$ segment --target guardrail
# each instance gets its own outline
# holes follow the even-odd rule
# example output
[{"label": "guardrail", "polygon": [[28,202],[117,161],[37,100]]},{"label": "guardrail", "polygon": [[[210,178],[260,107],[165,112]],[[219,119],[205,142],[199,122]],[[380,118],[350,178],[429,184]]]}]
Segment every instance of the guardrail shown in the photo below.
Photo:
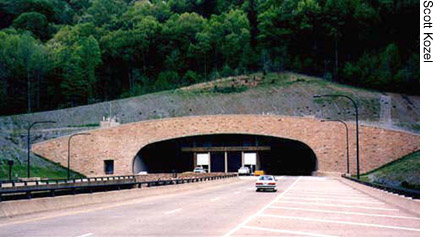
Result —
[{"label": "guardrail", "polygon": [[355,178],[344,175],[342,175],[342,177],[365,185],[379,189],[380,189],[393,193],[401,195],[415,199],[420,199],[420,191],[410,189],[395,187],[386,185],[382,185],[368,182],[356,179]]},{"label": "guardrail", "polygon": [[[102,191],[118,190],[137,187],[138,188],[189,183],[221,179],[228,178],[237,176],[237,174],[229,174],[225,175],[188,178],[176,178],[161,180],[157,180],[137,182],[134,175],[128,176],[101,177],[70,180],[53,180],[50,182],[46,181],[32,181],[10,182],[13,185],[9,187],[3,185],[4,183],[0,187],[0,202],[9,200],[26,199],[30,199],[34,197],[52,197],[62,195],[82,193],[90,193]],[[23,183],[23,186],[17,186],[18,183]],[[109,182],[111,181],[121,181],[119,182]],[[41,183],[46,185],[41,185]]]},{"label": "guardrail", "polygon": [[117,176],[95,177],[88,178],[68,179],[59,179],[37,180],[11,180],[13,181],[5,180],[0,180],[0,188],[21,187],[47,185],[56,185],[65,184],[86,183],[102,181],[112,181],[116,180],[135,179],[135,175],[127,175],[123,176]]}]

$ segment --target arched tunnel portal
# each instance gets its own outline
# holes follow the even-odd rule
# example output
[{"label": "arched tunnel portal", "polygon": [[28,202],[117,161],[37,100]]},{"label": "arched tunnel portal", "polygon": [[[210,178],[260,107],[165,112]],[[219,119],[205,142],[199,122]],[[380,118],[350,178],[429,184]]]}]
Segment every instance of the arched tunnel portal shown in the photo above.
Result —
[{"label": "arched tunnel portal", "polygon": [[139,150],[133,160],[133,173],[136,174],[142,171],[150,173],[164,173],[192,171],[194,167],[201,166],[210,172],[237,172],[240,167],[244,166],[249,167],[252,172],[255,170],[263,170],[266,174],[283,175],[310,175],[317,170],[318,164],[317,157],[311,148],[307,145],[299,141],[269,136],[244,134],[216,134],[212,135],[203,135],[184,137],[167,140],[149,144]]}]

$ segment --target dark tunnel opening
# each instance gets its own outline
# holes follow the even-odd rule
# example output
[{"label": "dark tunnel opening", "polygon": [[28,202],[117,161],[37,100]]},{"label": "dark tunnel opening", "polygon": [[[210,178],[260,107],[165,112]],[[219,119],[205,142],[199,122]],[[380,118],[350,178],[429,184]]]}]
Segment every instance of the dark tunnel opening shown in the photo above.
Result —
[{"label": "dark tunnel opening", "polygon": [[241,134],[219,134],[215,135],[204,135],[178,138],[154,143],[148,145],[144,147],[138,152],[133,161],[133,173],[138,173],[144,171],[151,173],[164,173],[192,171],[194,167],[201,166],[210,172],[237,172],[240,167],[245,166],[249,167],[252,171],[257,170],[263,170],[266,174],[281,175],[310,175],[317,170],[317,159],[312,149],[305,144],[299,141],[268,136]]}]

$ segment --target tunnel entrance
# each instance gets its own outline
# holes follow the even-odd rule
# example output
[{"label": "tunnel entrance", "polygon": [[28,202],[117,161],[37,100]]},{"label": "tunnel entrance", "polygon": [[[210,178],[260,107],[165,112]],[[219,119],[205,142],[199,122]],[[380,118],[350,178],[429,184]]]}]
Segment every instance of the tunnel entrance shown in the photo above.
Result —
[{"label": "tunnel entrance", "polygon": [[252,172],[256,170],[263,170],[266,174],[281,175],[310,175],[317,170],[317,159],[312,149],[305,144],[298,141],[268,136],[241,134],[219,134],[217,135],[208,135],[184,137],[159,142],[147,145],[138,152],[133,161],[133,173],[138,173],[144,171],[151,173],[164,173],[192,171],[196,166],[201,166],[209,172],[237,172],[241,166],[249,167]]}]

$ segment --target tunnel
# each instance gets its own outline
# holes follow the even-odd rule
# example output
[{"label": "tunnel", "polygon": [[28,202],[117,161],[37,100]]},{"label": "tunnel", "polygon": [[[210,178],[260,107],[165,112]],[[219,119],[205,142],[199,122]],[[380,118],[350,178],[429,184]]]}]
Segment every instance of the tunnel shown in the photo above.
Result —
[{"label": "tunnel", "polygon": [[239,168],[244,166],[249,168],[253,172],[256,170],[263,170],[266,174],[279,175],[310,175],[317,170],[317,159],[315,154],[311,148],[305,144],[299,141],[269,136],[245,134],[216,134],[212,135],[204,135],[184,137],[167,140],[149,144],[139,150],[133,160],[133,168],[132,172],[135,174],[144,171],[148,173],[168,173],[175,172],[179,173],[184,172],[191,171],[196,167],[200,166],[209,172],[237,172]]}]

